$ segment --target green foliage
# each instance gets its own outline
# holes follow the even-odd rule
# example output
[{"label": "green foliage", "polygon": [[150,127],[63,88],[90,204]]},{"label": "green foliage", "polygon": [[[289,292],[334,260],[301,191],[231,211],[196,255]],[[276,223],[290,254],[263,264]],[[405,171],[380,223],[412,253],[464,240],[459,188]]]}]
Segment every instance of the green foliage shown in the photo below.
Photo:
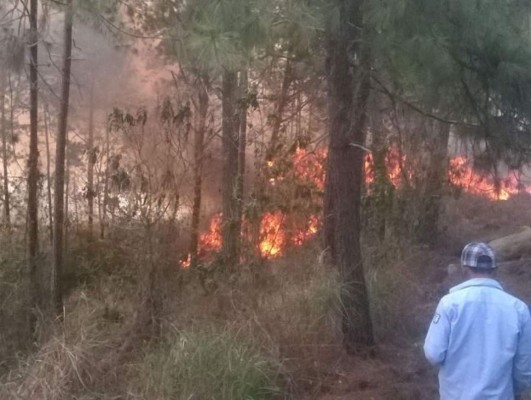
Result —
[{"label": "green foliage", "polygon": [[[269,8],[267,2],[259,0],[246,1],[236,0],[223,1],[215,0],[197,0],[187,3],[181,13],[168,13],[171,36],[179,40],[167,42],[166,50],[174,53],[181,62],[206,71],[211,70],[218,71],[222,69],[236,70],[245,65],[251,53],[256,46],[263,44],[268,37],[268,32],[271,28]],[[164,0],[158,4],[163,7]]]},{"label": "green foliage", "polygon": [[531,146],[531,128],[529,121],[531,106],[531,37],[529,33],[529,16],[531,12],[531,4],[516,0],[504,1],[487,0],[470,2],[402,0],[396,1],[378,0],[367,3],[367,22],[372,30],[372,42],[378,76],[391,80],[396,92],[413,103],[421,103],[421,109],[477,126],[477,129],[461,129],[465,134],[486,141],[492,163],[501,158],[510,159],[515,153],[526,154]]},{"label": "green foliage", "polygon": [[[95,30],[112,39],[118,39],[118,36],[122,33],[118,30],[124,30],[124,23],[120,17],[120,6],[121,2],[117,0],[77,0],[74,4],[74,8],[77,18],[93,27]],[[50,2],[56,6],[57,6],[56,2]]]},{"label": "green foliage", "polygon": [[318,3],[312,0],[296,0],[280,1],[258,0],[194,0],[178,6],[170,0],[158,0],[142,14],[132,16],[146,32],[157,32],[164,31],[166,39],[161,42],[159,47],[163,54],[176,58],[184,65],[196,71],[207,71],[219,74],[223,69],[236,70],[243,68],[251,61],[264,54],[270,55],[287,50],[296,55],[308,55],[316,33],[322,29],[322,21],[320,17]]},{"label": "green foliage", "polygon": [[232,335],[228,332],[189,332],[180,332],[169,337],[146,355],[143,365],[145,372],[148,376],[148,393],[160,393],[166,400],[206,399],[226,400],[273,399],[280,397],[281,389],[279,372],[277,364],[263,355],[253,346]]}]

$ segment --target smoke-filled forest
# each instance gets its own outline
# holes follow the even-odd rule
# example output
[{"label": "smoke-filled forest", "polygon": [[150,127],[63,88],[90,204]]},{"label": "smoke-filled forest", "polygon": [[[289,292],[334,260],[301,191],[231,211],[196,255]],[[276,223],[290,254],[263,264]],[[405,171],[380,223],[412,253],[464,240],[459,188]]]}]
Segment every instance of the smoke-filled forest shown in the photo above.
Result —
[{"label": "smoke-filled forest", "polygon": [[497,252],[499,278],[508,292],[531,304],[531,2],[516,0],[42,0],[0,0],[0,399],[90,400],[438,399],[437,370],[425,361],[422,346],[439,299],[461,280],[459,255],[464,245],[474,240],[488,241]]}]

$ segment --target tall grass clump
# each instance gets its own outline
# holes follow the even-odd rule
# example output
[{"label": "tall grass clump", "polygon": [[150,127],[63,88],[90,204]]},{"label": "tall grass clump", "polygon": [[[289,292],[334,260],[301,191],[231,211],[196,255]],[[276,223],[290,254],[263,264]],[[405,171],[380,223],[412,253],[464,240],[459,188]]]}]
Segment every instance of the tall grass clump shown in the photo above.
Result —
[{"label": "tall grass clump", "polygon": [[142,367],[147,381],[145,398],[154,398],[168,400],[188,400],[199,399],[232,400],[245,399],[262,400],[279,398],[282,392],[281,378],[278,363],[262,354],[252,345],[241,340],[227,331],[221,332],[196,332],[188,331],[175,334],[169,337],[146,354]]},{"label": "tall grass clump", "polygon": [[7,238],[2,235],[0,238],[0,375],[9,370],[12,365],[16,360],[17,353],[25,351],[31,343],[31,339],[27,327],[28,310],[27,297],[27,277],[25,259],[25,250],[22,238],[17,236],[16,239]]},{"label": "tall grass clump", "polygon": [[365,252],[366,279],[370,296],[370,304],[374,329],[378,340],[387,339],[405,338],[413,334],[410,324],[412,314],[416,308],[421,287],[418,276],[415,274],[411,264],[416,261],[418,251],[412,247],[411,254],[405,256],[391,243],[385,243],[380,248]]}]

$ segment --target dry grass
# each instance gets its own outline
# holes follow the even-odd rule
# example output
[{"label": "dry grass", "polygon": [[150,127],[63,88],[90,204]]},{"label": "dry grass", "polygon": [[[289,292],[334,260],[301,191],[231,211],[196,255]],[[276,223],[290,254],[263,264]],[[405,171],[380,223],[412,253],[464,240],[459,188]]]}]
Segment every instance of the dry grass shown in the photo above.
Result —
[{"label": "dry grass", "polygon": [[[239,374],[224,376],[228,380],[261,381],[249,366],[274,365],[273,371],[277,384],[283,386],[283,397],[297,397],[303,391],[318,391],[326,377],[329,361],[338,355],[339,282],[331,271],[317,263],[316,250],[307,249],[272,265],[244,267],[237,278],[219,279],[219,286],[213,294],[206,296],[194,282],[184,285],[182,292],[176,292],[176,278],[168,275],[159,291],[163,300],[162,335],[166,338],[176,332],[194,332],[193,338],[211,338],[214,344],[219,339],[228,344],[228,350],[217,354],[245,353],[254,361],[244,365]],[[123,344],[129,340],[139,302],[137,289],[116,275],[101,276],[98,281],[72,292],[67,301],[64,323],[56,325],[48,340],[31,356],[20,359],[18,365],[1,379],[0,398],[8,400],[136,399],[157,398],[168,400],[182,397],[159,393],[146,394],[146,388],[153,387],[153,377],[145,372],[146,360],[165,342],[155,337],[137,341],[125,349]],[[192,385],[197,374],[191,373],[179,377],[185,386]],[[225,362],[219,356],[217,364],[212,361],[207,363],[219,370]],[[209,346],[197,345],[195,349]]]},{"label": "dry grass", "polygon": [[101,367],[115,354],[121,341],[121,336],[125,331],[123,326],[117,322],[109,320],[106,313],[113,301],[110,290],[114,283],[110,281],[101,281],[98,291],[87,289],[79,289],[72,294],[65,305],[66,312],[64,322],[59,323],[49,322],[48,339],[36,352],[28,357],[19,359],[18,366],[3,377],[0,392],[0,398],[16,400],[40,400],[111,399],[102,394],[112,377],[102,375]]},{"label": "dry grass", "polygon": [[[212,275],[218,287],[207,296],[192,276],[181,278],[170,269],[164,271],[158,290],[162,302],[161,337],[135,337],[132,331],[141,301],[138,288],[138,278],[130,280],[133,271],[143,277],[140,266],[133,266],[124,277],[119,272],[103,275],[93,282],[73,291],[68,298],[64,323],[55,327],[55,331],[36,353],[20,360],[17,368],[13,368],[0,382],[0,398],[8,400],[139,399],[168,400],[187,398],[194,393],[192,388],[211,376],[212,384],[205,393],[215,393],[218,387],[226,388],[224,398],[244,398],[247,388],[265,387],[273,389],[268,392],[259,390],[264,399],[277,397],[276,387],[283,387],[282,398],[318,397],[332,389],[343,376],[338,370],[345,359],[341,346],[339,317],[341,313],[341,285],[335,270],[318,262],[319,248],[309,245],[269,264],[242,267],[237,276]],[[404,321],[417,311],[414,303],[421,295],[417,277],[411,265],[419,262],[421,254],[413,253],[404,262],[378,256],[366,265],[370,271],[368,278],[373,299],[372,305],[379,337],[387,339],[389,333],[409,334]],[[231,354],[244,354],[247,360],[240,365],[234,374],[217,374],[226,364],[229,369],[234,363]],[[179,347],[184,337],[189,346]],[[263,371],[271,378],[262,381]],[[224,348],[217,352],[208,349]]]},{"label": "dry grass", "polygon": [[247,338],[242,338],[229,331],[220,331],[214,328],[211,332],[177,332],[158,343],[150,349],[143,361],[143,374],[146,378],[144,387],[142,388],[143,398],[155,399],[212,399],[221,400],[244,399],[264,400],[280,398],[283,393],[280,370],[275,360],[266,356],[255,346],[249,343]]}]

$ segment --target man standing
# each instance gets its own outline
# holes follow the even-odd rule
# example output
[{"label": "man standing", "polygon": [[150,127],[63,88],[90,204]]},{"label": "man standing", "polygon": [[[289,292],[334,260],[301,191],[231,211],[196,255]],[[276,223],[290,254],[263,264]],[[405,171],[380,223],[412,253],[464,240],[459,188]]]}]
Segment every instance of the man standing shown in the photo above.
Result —
[{"label": "man standing", "polygon": [[440,300],[425,341],[424,348],[425,356],[431,364],[439,366],[439,391],[441,400],[514,400],[517,395],[531,386],[531,318],[529,310],[525,303],[503,291],[499,282],[495,280],[496,266],[494,250],[486,243],[469,243],[462,251],[461,264],[466,273],[468,280],[452,288],[449,293]]}]

